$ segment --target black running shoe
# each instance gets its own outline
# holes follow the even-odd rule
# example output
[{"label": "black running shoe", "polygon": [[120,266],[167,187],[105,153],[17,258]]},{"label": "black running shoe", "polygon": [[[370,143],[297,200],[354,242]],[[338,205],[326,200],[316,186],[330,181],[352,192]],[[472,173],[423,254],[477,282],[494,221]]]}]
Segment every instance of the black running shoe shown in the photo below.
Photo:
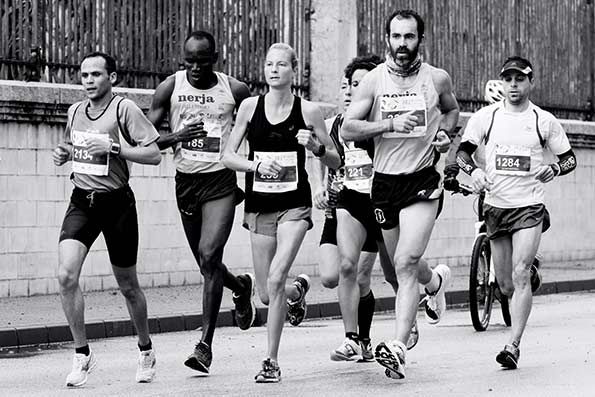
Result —
[{"label": "black running shoe", "polygon": [[310,286],[310,281],[309,277],[305,274],[301,274],[297,276],[293,283],[297,288],[300,293],[300,297],[295,301],[287,300],[288,310],[287,315],[288,313],[289,323],[294,326],[298,326],[303,320],[306,316],[307,310],[306,302],[305,298]]},{"label": "black running shoe", "polygon": [[507,344],[501,352],[497,355],[496,360],[503,368],[510,369],[516,369],[518,365],[518,361],[520,357],[520,349],[512,345]]},{"label": "black running shoe", "polygon": [[240,295],[233,294],[232,298],[235,305],[235,320],[238,327],[242,330],[247,330],[253,325],[256,315],[256,308],[253,301],[254,293],[254,278],[252,274],[246,273],[237,277],[245,287],[245,289]]},{"label": "black running shoe", "polygon": [[278,383],[281,379],[281,372],[277,362],[274,361],[268,358],[262,362],[262,368],[259,372],[255,377],[255,383]]},{"label": "black running shoe", "polygon": [[210,346],[203,342],[196,343],[196,345],[194,350],[192,354],[188,356],[188,357],[184,363],[186,366],[197,371],[208,374],[209,370],[212,360],[212,352]]}]

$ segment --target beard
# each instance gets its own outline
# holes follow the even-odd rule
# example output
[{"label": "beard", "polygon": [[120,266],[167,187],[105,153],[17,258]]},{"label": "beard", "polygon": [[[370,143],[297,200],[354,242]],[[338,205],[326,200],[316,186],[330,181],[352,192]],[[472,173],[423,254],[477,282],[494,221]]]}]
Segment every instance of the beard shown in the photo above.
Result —
[{"label": "beard", "polygon": [[406,46],[401,46],[394,49],[391,47],[389,48],[391,56],[395,62],[395,63],[400,64],[404,64],[404,65],[408,64],[412,62],[417,58],[419,50],[419,43],[413,50],[409,50]]}]

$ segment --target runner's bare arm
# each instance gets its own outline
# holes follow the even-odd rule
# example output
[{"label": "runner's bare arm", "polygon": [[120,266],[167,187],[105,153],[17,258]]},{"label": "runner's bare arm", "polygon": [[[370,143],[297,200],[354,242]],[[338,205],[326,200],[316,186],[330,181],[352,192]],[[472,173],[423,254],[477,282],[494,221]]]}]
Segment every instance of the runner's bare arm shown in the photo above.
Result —
[{"label": "runner's bare arm", "polygon": [[363,78],[357,91],[345,115],[345,119],[341,131],[341,135],[345,140],[352,141],[359,141],[368,139],[387,132],[410,132],[417,124],[417,118],[410,113],[406,113],[398,117],[371,122],[366,120],[374,105],[376,81],[371,72]]},{"label": "runner's bare arm", "polygon": [[[174,89],[175,83],[175,76],[173,75],[168,77],[162,82],[159,85],[155,90],[150,108],[147,114],[147,117],[159,132],[161,124],[169,112],[170,108],[170,99]],[[176,140],[174,135],[168,133],[165,135],[161,135],[157,143],[160,149],[164,149],[175,144]]]},{"label": "runner's bare arm", "polygon": [[453,86],[451,78],[446,71],[439,69],[434,69],[432,75],[433,82],[439,95],[439,107],[443,115],[439,125],[439,130],[444,129],[449,135],[453,132],[457,126],[459,114],[459,107],[453,90]]},{"label": "runner's bare arm", "polygon": [[156,142],[154,142],[146,146],[139,145],[131,147],[129,146],[122,146],[119,156],[120,157],[132,162],[143,164],[158,165],[161,160],[161,154],[158,146]]},{"label": "runner's bare arm", "polygon": [[[239,148],[242,141],[246,135],[249,122],[253,115],[256,108],[258,97],[251,97],[242,102],[238,110],[235,123],[225,147],[224,148],[221,162],[226,167],[235,171],[248,172],[254,172],[258,169],[259,173],[263,173],[265,166],[270,166],[267,161],[260,162],[249,160],[238,153]],[[280,171],[281,167],[280,168],[276,171]]]},{"label": "runner's bare arm", "polygon": [[[308,142],[300,142],[317,157],[323,163],[329,168],[338,169],[341,165],[341,159],[339,154],[327,131],[323,116],[318,106],[308,101],[302,100],[302,111],[304,120],[307,125],[312,127],[311,139],[308,139]],[[320,147],[322,144],[324,148]]]},{"label": "runner's bare arm", "polygon": [[52,155],[53,161],[56,166],[60,166],[72,159],[72,152],[73,146],[70,140],[70,128],[71,122],[76,104],[70,106],[67,113],[68,117],[67,125],[64,132],[64,142],[59,143],[53,151]]},{"label": "runner's bare arm", "polygon": [[241,103],[247,98],[251,96],[248,86],[244,83],[230,76],[228,77],[230,86],[236,105],[236,109],[238,109]]},{"label": "runner's bare arm", "polygon": [[[147,117],[158,131],[161,124],[170,110],[170,99],[174,89],[175,83],[175,76],[170,76],[158,86],[154,93],[152,103],[148,113]],[[170,124],[170,133],[161,134],[157,142],[159,149],[164,149],[172,146],[180,142],[190,141],[194,139],[204,137],[206,133],[203,129],[203,125],[200,121],[188,125],[176,132],[171,132],[172,127]]]}]

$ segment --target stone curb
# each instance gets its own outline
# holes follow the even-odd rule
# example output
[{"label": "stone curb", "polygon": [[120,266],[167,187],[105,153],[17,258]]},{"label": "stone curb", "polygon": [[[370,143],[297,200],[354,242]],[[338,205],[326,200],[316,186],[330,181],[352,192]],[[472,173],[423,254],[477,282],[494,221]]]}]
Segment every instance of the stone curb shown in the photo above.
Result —
[{"label": "stone curb", "polygon": [[[50,325],[35,325],[13,328],[0,328],[0,348],[11,348],[73,341],[68,324],[52,324]],[[167,316],[157,316],[149,318],[149,326],[151,334],[194,330],[202,325],[202,315],[193,313],[181,313]],[[90,322],[86,324],[87,334],[88,339],[96,339],[135,335],[135,331],[129,318],[107,320]],[[536,295],[540,295],[595,290],[595,278],[585,280],[544,283]],[[338,302],[309,303],[308,307],[307,318],[314,319],[341,316]],[[450,306],[467,304],[467,290],[462,290],[446,292],[446,302]],[[234,309],[227,309],[219,313],[217,327],[230,326],[235,326]],[[381,297],[376,299],[376,312],[385,312],[394,310],[395,297]],[[259,308],[254,326],[262,326],[267,315],[267,308]]]}]

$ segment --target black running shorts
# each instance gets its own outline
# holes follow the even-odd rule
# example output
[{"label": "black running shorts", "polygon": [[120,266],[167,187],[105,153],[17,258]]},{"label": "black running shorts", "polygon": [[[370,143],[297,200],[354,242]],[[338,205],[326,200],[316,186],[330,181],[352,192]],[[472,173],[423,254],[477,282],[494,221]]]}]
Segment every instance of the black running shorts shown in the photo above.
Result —
[{"label": "black running shorts", "polygon": [[375,219],[374,212],[369,194],[362,193],[349,189],[345,188],[340,192],[337,204],[337,208],[347,210],[351,216],[360,222],[365,228],[367,235],[362,251],[369,252],[378,252],[377,241],[382,239],[381,229]]},{"label": "black running shorts", "polygon": [[417,202],[424,201],[439,200],[439,206],[437,211],[436,218],[438,217],[442,209],[443,201],[443,190],[440,185],[440,174],[436,171],[434,167],[429,167],[411,174],[401,175],[392,175],[375,172],[373,180],[371,196],[376,220],[379,223],[381,228],[387,230],[395,228],[399,225],[399,215],[401,210]]},{"label": "black running shorts", "polygon": [[88,191],[74,187],[61,229],[59,241],[70,239],[81,241],[89,250],[99,234],[103,232],[111,264],[123,268],[134,266],[137,262],[138,240],[138,224],[134,194],[128,185],[113,191],[104,193]]},{"label": "black running shorts", "polygon": [[227,169],[206,173],[199,173],[189,174],[177,172],[175,177],[176,185],[176,195],[178,208],[183,216],[190,217],[201,216],[201,207],[206,202],[222,198],[230,194],[235,194],[236,205],[242,202],[244,198],[244,192],[237,185],[237,180],[235,171]]},{"label": "black running shorts", "polygon": [[[337,246],[337,219],[335,213],[335,217],[329,218],[325,217],[325,220],[323,228],[319,245],[328,244]],[[369,252],[374,253],[378,252],[378,248],[376,240],[376,235],[373,233],[369,233],[367,228],[365,225],[367,233],[366,239],[362,248],[362,252]],[[377,225],[375,225],[379,232],[380,231]]]},{"label": "black running shorts", "polygon": [[517,230],[532,228],[542,223],[542,232],[548,231],[550,225],[550,216],[544,204],[540,204],[517,208],[502,208],[494,207],[484,203],[483,206],[483,214],[486,225],[488,239],[494,239],[508,235],[513,235]]}]

